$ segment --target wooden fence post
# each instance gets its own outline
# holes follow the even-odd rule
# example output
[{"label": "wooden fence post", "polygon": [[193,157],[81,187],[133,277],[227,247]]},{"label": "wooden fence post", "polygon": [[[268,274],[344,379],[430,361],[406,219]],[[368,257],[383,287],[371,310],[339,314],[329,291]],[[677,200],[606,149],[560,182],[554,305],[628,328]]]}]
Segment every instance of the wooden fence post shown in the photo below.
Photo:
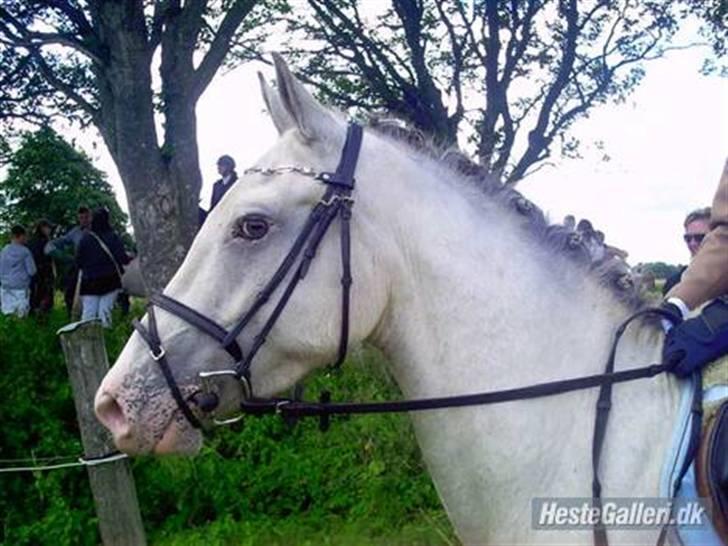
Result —
[{"label": "wooden fence post", "polygon": [[[73,391],[77,416],[80,428],[85,457],[90,459],[116,451],[111,435],[98,421],[94,413],[94,396],[109,367],[102,326],[98,320],[71,323],[57,332],[60,338]],[[91,487],[95,503],[103,546],[143,546],[147,544],[140,513],[131,469],[127,459],[87,467]]]}]

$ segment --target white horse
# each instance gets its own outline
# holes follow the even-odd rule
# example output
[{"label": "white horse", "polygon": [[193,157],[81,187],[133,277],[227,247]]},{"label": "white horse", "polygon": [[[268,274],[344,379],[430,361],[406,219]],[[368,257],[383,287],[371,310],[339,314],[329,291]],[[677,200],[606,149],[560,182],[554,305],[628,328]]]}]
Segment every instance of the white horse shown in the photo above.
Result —
[{"label": "white horse", "polygon": [[[596,276],[524,229],[524,216],[504,199],[487,195],[439,162],[388,137],[366,129],[356,174],[352,226],[351,342],[371,342],[389,356],[392,373],[406,398],[444,396],[495,390],[603,372],[615,326],[631,312]],[[466,544],[591,544],[592,531],[538,531],[531,526],[531,500],[535,497],[590,497],[592,437],[597,388],[549,397],[487,406],[430,411],[412,415],[418,441],[439,493],[460,539]],[[295,172],[273,176],[252,173],[245,176],[211,214],[165,292],[229,328],[270,277],[324,191],[321,183]],[[338,224],[332,225],[309,272],[252,364],[252,384],[257,396],[273,396],[334,358],[338,344],[341,294]],[[104,380],[96,396],[96,414],[111,431],[119,448],[129,453],[194,453],[202,442],[201,434],[183,419],[144,341],[135,333]],[[674,377],[664,375],[616,385],[601,467],[605,497],[656,497],[659,493],[660,470],[677,412],[680,391]],[[329,172],[336,166],[345,136],[346,122],[318,104],[276,56],[277,89],[262,82],[264,98],[281,139],[257,162],[257,167],[302,166]],[[186,395],[198,387],[197,372],[230,367],[230,360],[215,341],[166,311],[157,310],[159,332],[177,381]],[[619,349],[617,370],[659,361],[662,335],[658,328],[647,326],[630,328]],[[610,531],[611,544],[654,544],[658,531]],[[233,379],[224,384],[222,410],[233,411],[242,394]],[[256,238],[243,237],[250,215],[257,217]],[[245,333],[237,340],[245,352],[252,340]],[[265,317],[258,316],[250,328],[257,331]]]}]

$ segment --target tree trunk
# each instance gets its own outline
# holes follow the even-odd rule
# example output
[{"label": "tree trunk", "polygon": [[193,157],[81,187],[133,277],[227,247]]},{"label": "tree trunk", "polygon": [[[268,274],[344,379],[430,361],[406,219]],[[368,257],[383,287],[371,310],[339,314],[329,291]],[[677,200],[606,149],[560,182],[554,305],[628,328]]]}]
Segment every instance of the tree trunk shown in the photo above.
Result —
[{"label": "tree trunk", "polygon": [[[131,219],[138,248],[141,268],[147,293],[161,292],[181,264],[195,236],[197,227],[197,200],[200,184],[199,168],[196,155],[184,162],[174,159],[164,162],[158,170],[155,165],[132,160],[128,161],[117,161],[120,170],[124,170],[123,180],[127,191]],[[180,163],[194,164],[195,170],[186,172]]]},{"label": "tree trunk", "polygon": [[145,89],[144,85],[132,85],[128,80],[120,85],[124,99],[113,102],[116,120],[114,131],[101,127],[108,147],[119,170],[126,192],[145,285],[148,294],[161,291],[182,262],[197,230],[197,204],[201,183],[196,143],[196,126],[194,115],[184,123],[175,122],[176,140],[188,144],[172,150],[162,150],[149,136],[155,137],[151,92],[148,97],[134,97],[134,89]]},{"label": "tree trunk", "polygon": [[165,96],[165,104],[188,104],[176,107],[171,117],[168,110],[165,146],[160,146],[155,122],[151,70],[151,51],[147,43],[143,15],[129,3],[103,3],[98,16],[106,30],[104,38],[113,53],[103,71],[96,71],[100,103],[100,116],[96,123],[116,164],[126,191],[135,238],[137,242],[142,274],[147,293],[161,292],[182,262],[197,232],[197,206],[201,183],[196,136],[195,101],[185,101],[185,96]]}]

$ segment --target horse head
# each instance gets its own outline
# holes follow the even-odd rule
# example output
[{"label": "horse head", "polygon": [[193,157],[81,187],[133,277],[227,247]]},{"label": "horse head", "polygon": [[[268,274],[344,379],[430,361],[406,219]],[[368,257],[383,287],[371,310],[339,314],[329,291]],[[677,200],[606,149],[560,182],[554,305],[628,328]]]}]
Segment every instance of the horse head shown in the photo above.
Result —
[{"label": "horse head", "polygon": [[[316,257],[269,332],[264,327],[297,270],[295,266],[286,271],[265,305],[256,302],[297,241],[326,190],[326,184],[310,174],[335,170],[348,131],[345,121],[319,104],[290,73],[284,61],[277,54],[274,58],[277,82],[275,90],[260,76],[264,101],[280,136],[278,142],[248,171],[212,212],[198,234],[182,266],[164,290],[164,298],[178,302],[229,332],[244,314],[253,307],[261,307],[230,341],[240,349],[238,360],[265,338],[246,372],[245,382],[225,372],[239,364],[223,348],[221,336],[210,335],[166,308],[156,308],[153,317],[145,316],[137,333],[133,334],[97,392],[95,406],[98,418],[111,431],[118,448],[131,453],[195,452],[201,444],[201,433],[191,424],[196,420],[209,423],[212,417],[201,410],[197,401],[202,390],[214,390],[216,418],[235,412],[244,396],[269,397],[290,387],[312,370],[335,360],[339,346],[342,311],[340,224],[333,222],[316,249]],[[382,256],[383,247],[374,236],[374,222],[366,217],[358,186],[367,187],[365,168],[357,171],[357,187],[349,196],[358,201],[351,223],[351,269],[356,273],[351,298],[349,342],[354,344],[367,338],[378,324],[388,303]],[[194,418],[186,418],[159,366],[162,358]],[[159,347],[144,339],[150,330],[158,340]],[[365,147],[361,153],[360,164],[370,152]]]}]

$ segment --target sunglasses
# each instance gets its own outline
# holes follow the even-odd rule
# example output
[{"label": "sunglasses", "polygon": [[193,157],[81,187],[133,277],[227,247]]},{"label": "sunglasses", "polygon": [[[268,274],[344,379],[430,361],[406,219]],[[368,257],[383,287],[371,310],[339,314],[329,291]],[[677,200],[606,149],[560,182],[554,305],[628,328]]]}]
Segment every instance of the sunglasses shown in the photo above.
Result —
[{"label": "sunglasses", "polygon": [[684,237],[683,238],[686,243],[690,243],[692,241],[691,240],[696,242],[698,243],[702,243],[703,239],[705,238],[705,234],[686,234],[682,236]]}]

